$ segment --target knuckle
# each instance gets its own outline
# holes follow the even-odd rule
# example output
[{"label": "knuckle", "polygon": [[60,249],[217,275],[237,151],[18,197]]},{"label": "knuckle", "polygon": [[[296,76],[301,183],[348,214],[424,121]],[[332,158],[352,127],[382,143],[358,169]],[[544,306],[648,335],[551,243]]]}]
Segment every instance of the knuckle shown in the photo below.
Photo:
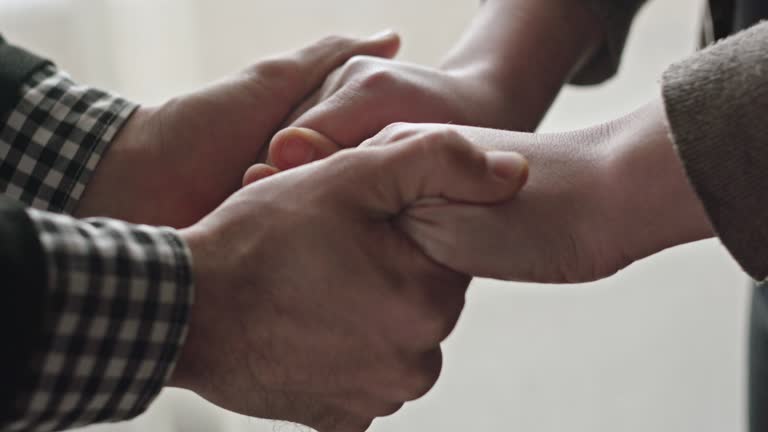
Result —
[{"label": "knuckle", "polygon": [[455,130],[445,127],[441,127],[428,130],[420,136],[416,143],[419,151],[433,155],[452,155],[464,148],[463,137]]},{"label": "knuckle", "polygon": [[436,345],[440,343],[448,337],[454,329],[457,322],[460,311],[463,306],[463,302],[459,305],[443,305],[439,308],[435,306],[421,307],[420,317],[418,323],[419,330],[418,332],[425,343],[432,345]]},{"label": "knuckle", "polygon": [[340,81],[346,84],[352,83],[359,81],[364,80],[369,72],[377,68],[377,59],[371,56],[358,54],[347,59],[339,70],[339,77]]},{"label": "knuckle", "polygon": [[379,147],[394,144],[412,137],[416,134],[417,128],[415,125],[403,122],[398,122],[387,125],[378,133],[361,144],[361,147]]},{"label": "knuckle", "polygon": [[406,132],[402,131],[394,132],[392,137],[386,137],[386,144],[399,144],[392,151],[390,156],[395,164],[403,164],[415,160],[430,160],[441,156],[434,151],[438,143],[433,143],[431,137],[424,133],[416,131],[410,132]]},{"label": "knuckle", "polygon": [[404,140],[411,137],[415,135],[416,129],[414,125],[408,123],[402,122],[396,122],[386,126],[380,133],[381,136],[385,137],[387,141],[392,142]]},{"label": "knuckle", "polygon": [[389,88],[396,84],[398,79],[396,73],[386,69],[375,69],[364,74],[363,78],[360,78],[359,85],[361,89],[370,91]]},{"label": "knuckle", "polygon": [[400,384],[400,390],[399,388],[400,398],[404,401],[411,401],[416,400],[424,396],[433,388],[439,377],[441,372],[441,362],[417,366],[411,369],[410,373],[404,374]]},{"label": "knuckle", "polygon": [[445,149],[449,152],[459,152],[466,149],[466,140],[459,132],[451,128],[444,127],[431,132],[429,142],[434,146],[438,146]]},{"label": "knuckle", "polygon": [[458,166],[465,170],[468,167],[475,167],[476,157],[481,154],[476,152],[463,135],[452,129],[444,128],[434,132],[426,141],[428,148],[424,149],[434,156],[441,169],[457,169]]},{"label": "knuckle", "polygon": [[441,163],[444,158],[444,143],[441,138],[439,133],[427,131],[426,133],[418,133],[413,136],[403,150],[403,157],[427,160],[436,160]]},{"label": "knuckle", "polygon": [[384,404],[373,414],[377,417],[387,417],[392,415],[398,412],[403,407],[404,403],[387,403],[389,404]]},{"label": "knuckle", "polygon": [[416,135],[418,130],[418,126],[410,123],[401,122],[397,122],[387,126],[385,129],[385,133],[386,133],[390,141],[401,141],[412,137]]},{"label": "knuckle", "polygon": [[350,76],[360,73],[370,68],[373,64],[373,59],[371,56],[363,55],[355,55],[348,60],[343,67],[344,71]]},{"label": "knuckle", "polygon": [[363,402],[363,405],[357,410],[359,415],[366,418],[386,417],[392,415],[399,411],[403,406],[405,402],[394,402],[386,400],[372,400]]},{"label": "knuckle", "polygon": [[465,306],[468,281],[463,275],[451,274],[435,274],[431,275],[414,289],[407,290],[406,298],[409,303],[408,315],[411,320],[411,332],[413,345],[421,348],[428,347],[436,347],[452,333]]},{"label": "knuckle", "polygon": [[453,321],[445,318],[444,316],[433,315],[424,319],[424,321],[421,325],[421,330],[420,332],[425,340],[429,343],[438,344],[444,340],[449,335],[453,329],[454,325]]}]

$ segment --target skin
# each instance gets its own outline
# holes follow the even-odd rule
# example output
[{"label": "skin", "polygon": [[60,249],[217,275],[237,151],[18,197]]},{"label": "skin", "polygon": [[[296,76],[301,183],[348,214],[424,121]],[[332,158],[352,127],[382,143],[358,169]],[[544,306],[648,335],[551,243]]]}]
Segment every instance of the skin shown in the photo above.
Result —
[{"label": "skin", "polygon": [[[442,361],[440,343],[449,335],[459,318],[470,277],[442,266],[423,253],[393,221],[410,218],[402,213],[423,198],[443,198],[469,205],[497,205],[513,197],[526,179],[526,160],[512,152],[482,152],[458,134],[447,130],[439,141],[412,139],[397,145],[342,152],[334,157],[277,175],[242,189],[200,222],[180,233],[193,252],[196,299],[187,339],[170,384],[191,389],[216,404],[239,413],[302,423],[323,432],[365,431],[375,417],[393,414],[406,402],[423,396],[439,377]],[[416,219],[410,222],[414,227],[423,223]]]},{"label": "skin", "polygon": [[439,377],[442,363],[441,342],[450,334],[460,315],[470,277],[433,261],[393,221],[412,203],[427,197],[442,197],[473,205],[496,205],[512,198],[525,182],[528,163],[519,155],[507,152],[484,152],[468,143],[461,135],[448,131],[439,144],[412,140],[405,145],[357,150],[303,167],[240,190],[242,175],[286,117],[332,70],[357,54],[392,55],[399,41],[396,35],[388,34],[365,40],[330,38],[294,53],[256,63],[245,71],[202,90],[173,99],[158,107],[140,108],[129,121],[98,166],[82,198],[77,216],[108,216],[134,222],[185,227],[178,232],[191,252],[196,302],[191,311],[188,335],[168,385],[186,388],[227,409],[247,415],[298,422],[324,432],[360,432],[377,417],[394,413],[406,402],[423,396]]},{"label": "skin", "polygon": [[[296,107],[322,83],[326,75],[356,55],[393,56],[399,44],[398,35],[385,33],[365,40],[332,37],[295,52],[260,61],[235,74],[198,91],[176,97],[158,106],[141,106],[132,116],[120,132],[98,165],[75,213],[77,217],[106,216],[137,223],[183,227],[189,226],[208,214],[239,188],[242,175],[249,166],[256,161],[274,133]],[[142,167],[139,176],[136,167]]]},{"label": "skin", "polygon": [[[315,130],[338,146],[334,149],[353,147],[374,135],[389,124],[397,122],[426,123],[444,123],[526,131],[535,129],[562,86],[580,65],[588,59],[600,39],[599,24],[581,0],[489,0],[484,2],[478,14],[462,37],[446,56],[440,67],[435,69],[368,56],[356,56],[329,76],[321,87],[292,113],[285,125]],[[313,153],[312,148],[278,134],[272,141],[269,153],[270,163],[281,169],[287,169],[324,157],[327,153]]]},{"label": "skin", "polygon": [[[324,49],[269,62],[210,89],[172,101],[157,110],[140,110],[100,165],[78,215],[107,215],[139,222],[191,226],[181,232],[192,252],[198,301],[190,325],[190,334],[170,384],[192,389],[212,401],[240,413],[300,422],[324,431],[363,431],[375,417],[394,413],[403,403],[425,394],[440,373],[439,345],[457,321],[470,274],[517,280],[575,283],[604,277],[638,259],[663,248],[713,235],[669,142],[660,101],[608,125],[558,135],[537,135],[451,125],[391,123],[400,121],[454,123],[503,129],[534,130],[562,85],[589,58],[601,36],[597,20],[576,0],[487,0],[470,28],[437,70],[385,60],[395,54],[400,41],[390,35],[363,45],[331,40]],[[276,135],[268,151],[275,167],[260,165],[245,169],[267,152],[264,144],[279,126],[299,126]],[[531,161],[531,182],[517,201],[510,201],[527,177],[526,163],[516,152],[526,153]],[[247,185],[202,220],[196,222],[238,188],[241,178]],[[135,164],[148,167],[146,174],[135,180]],[[364,149],[333,154],[364,141]],[[116,192],[126,199],[116,203],[110,199]]]},{"label": "skin", "polygon": [[[627,116],[587,129],[554,134],[534,134],[450,125],[422,124],[394,124],[360,146],[396,146],[415,138],[438,145],[447,131],[456,132],[480,149],[524,154],[530,162],[530,180],[516,200],[494,206],[474,207],[444,199],[425,199],[414,204],[397,223],[430,257],[454,270],[478,276],[507,280],[547,283],[581,283],[608,277],[638,260],[673,246],[712,237],[713,228],[697,196],[688,181],[670,138],[663,103],[660,98]],[[271,173],[253,168],[243,181],[256,182]],[[285,130],[283,134],[301,134],[305,137],[315,137],[305,131]],[[328,145],[324,140],[310,141],[319,147]]]},{"label": "skin", "polygon": [[[451,268],[474,275],[506,280],[546,283],[583,283],[611,276],[636,261],[670,247],[711,237],[713,230],[701,203],[690,185],[670,140],[661,101],[657,100],[629,115],[606,124],[567,133],[535,135],[474,128],[450,127],[481,148],[522,153],[531,161],[529,184],[516,200],[492,207],[473,208],[446,200],[427,200],[409,211],[410,218],[399,224],[431,257]],[[445,126],[404,125],[373,139],[365,145],[390,145],[411,134],[430,134],[443,130]]]},{"label": "skin", "polygon": [[[492,89],[491,97],[467,98],[453,86],[440,87],[431,112],[454,108],[452,96],[482,118],[462,124],[493,126],[495,130],[452,125],[417,125],[426,119],[411,114],[424,106],[403,94],[398,95],[398,118],[379,114],[410,75],[385,60],[394,75],[388,88],[358,88],[355,83],[365,82],[365,73],[356,75],[342,70],[331,75],[317,105],[295,115],[294,127],[282,131],[272,139],[269,159],[275,167],[252,166],[243,179],[246,184],[310,160],[329,156],[365,135],[360,126],[382,119],[412,122],[388,127],[362,145],[394,145],[414,134],[430,140],[434,132],[453,130],[480,148],[519,152],[531,160],[531,182],[516,201],[492,208],[472,209],[443,200],[420,202],[407,213],[423,223],[416,226],[407,221],[398,224],[433,258],[449,267],[475,275],[510,280],[560,283],[586,282],[609,276],[635,261],[671,246],[713,236],[711,225],[688,182],[669,136],[663,104],[659,97],[637,112],[605,124],[567,133],[538,135],[505,131],[501,129],[533,130],[563,84],[592,54],[601,39],[601,24],[579,0],[487,0],[475,20],[440,69],[473,83],[482,82]],[[343,94],[345,87],[355,89],[348,98]],[[501,114],[512,114],[505,122]]]}]

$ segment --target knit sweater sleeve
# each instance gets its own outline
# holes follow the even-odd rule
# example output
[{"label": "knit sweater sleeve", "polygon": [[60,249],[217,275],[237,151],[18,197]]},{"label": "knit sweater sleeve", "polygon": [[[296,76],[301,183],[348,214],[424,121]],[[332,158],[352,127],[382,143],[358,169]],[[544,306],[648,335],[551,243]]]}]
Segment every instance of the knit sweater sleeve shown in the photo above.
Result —
[{"label": "knit sweater sleeve", "polygon": [[674,141],[690,180],[701,200],[721,241],[746,271],[756,280],[765,280],[768,275],[768,207],[763,200],[768,194],[768,90],[768,22],[764,22],[708,48],[669,68],[663,76],[663,93],[669,124]]}]

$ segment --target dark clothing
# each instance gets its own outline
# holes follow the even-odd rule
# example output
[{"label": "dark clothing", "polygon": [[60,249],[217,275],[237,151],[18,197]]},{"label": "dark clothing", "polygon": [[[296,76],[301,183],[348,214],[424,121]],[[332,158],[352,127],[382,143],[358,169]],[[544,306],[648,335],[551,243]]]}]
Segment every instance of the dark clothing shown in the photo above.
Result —
[{"label": "dark clothing", "polygon": [[20,96],[19,89],[33,74],[47,65],[52,64],[47,60],[39,57],[31,53],[7,43],[0,34],[0,115],[7,114],[16,104]]},{"label": "dark clothing", "polygon": [[[45,259],[36,230],[24,209],[19,203],[0,195],[0,283],[3,288],[0,316],[0,338],[13,354],[0,355],[0,371],[2,375],[0,389],[0,401],[15,401],[18,389],[25,385],[22,381],[31,378],[17,372],[25,369],[24,364],[32,357],[34,341],[39,340],[45,299],[45,289],[47,281]],[[0,119],[17,104],[20,87],[30,76],[50,62],[8,44],[0,35]],[[0,419],[10,417],[10,404],[3,402],[0,406]],[[0,160],[0,171],[6,169],[4,160]]]},{"label": "dark clothing", "polygon": [[0,305],[0,337],[8,348],[0,358],[0,432],[63,430],[92,423],[130,419],[143,412],[166,384],[184,340],[193,296],[190,254],[177,232],[170,228],[143,226],[105,218],[77,219],[67,215],[74,212],[96,166],[137,105],[115,95],[78,84],[46,60],[0,40],[0,287],[4,295]]},{"label": "dark clothing", "polygon": [[749,414],[748,419],[750,432],[763,432],[768,431],[768,284],[755,284],[752,302],[749,342],[749,379],[748,383],[749,389]]},{"label": "dark clothing", "polygon": [[25,364],[33,356],[35,343],[41,338],[46,283],[47,279],[45,259],[38,237],[36,229],[22,206],[11,200],[0,195],[0,283],[2,287],[3,299],[0,303],[0,339],[8,349],[0,358],[0,374],[2,374],[0,389],[0,419],[11,417],[11,405],[6,402],[16,400],[18,389],[29,384],[24,381],[35,378],[18,372],[26,370]]},{"label": "dark clothing", "polygon": [[[749,432],[763,432],[768,431],[768,284],[761,284],[755,284],[752,301],[749,335],[749,348],[748,411]],[[733,11],[731,32],[735,32],[749,27],[764,19],[768,19],[768,1],[762,0],[736,0]]]}]

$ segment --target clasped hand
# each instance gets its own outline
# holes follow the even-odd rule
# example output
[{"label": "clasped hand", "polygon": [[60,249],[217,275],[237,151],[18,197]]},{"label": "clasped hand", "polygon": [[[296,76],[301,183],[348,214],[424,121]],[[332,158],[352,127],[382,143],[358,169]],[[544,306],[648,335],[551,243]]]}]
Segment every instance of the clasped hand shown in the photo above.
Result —
[{"label": "clasped hand", "polygon": [[[240,74],[209,87],[136,112],[100,162],[76,212],[80,216],[110,216],[134,222],[177,226],[192,255],[196,298],[186,343],[169,384],[191,389],[219,405],[244,414],[303,423],[324,432],[364,431],[375,417],[387,415],[431,389],[441,370],[440,344],[457,324],[471,275],[536,282],[581,282],[602,278],[659,249],[711,235],[711,226],[691,189],[670,143],[660,100],[608,125],[560,134],[538,135],[458,125],[505,127],[506,108],[492,88],[464,73],[434,70],[387,60],[399,47],[398,37],[390,33],[365,40],[329,39],[294,53],[257,63]],[[395,122],[454,122],[450,125]]]},{"label": "clasped hand", "polygon": [[247,167],[256,161],[269,140],[332,71],[357,55],[392,55],[400,42],[394,34],[386,34],[365,40],[330,38],[297,52],[256,63],[243,72],[197,92],[182,95],[156,107],[141,107],[130,119],[99,163],[76,212],[77,216],[108,216],[134,222],[175,226],[191,253],[196,301],[191,314],[188,336],[168,384],[188,388],[227,409],[254,416],[299,422],[325,432],[360,432],[376,417],[392,414],[405,402],[420,397],[430,389],[440,373],[442,361],[440,345],[458,321],[470,277],[439,264],[423,252],[393,220],[413,204],[427,197],[444,197],[464,203],[488,204],[511,200],[524,181],[526,162],[518,154],[485,153],[449,131],[446,144],[428,142],[350,151],[241,189],[241,180]]}]

